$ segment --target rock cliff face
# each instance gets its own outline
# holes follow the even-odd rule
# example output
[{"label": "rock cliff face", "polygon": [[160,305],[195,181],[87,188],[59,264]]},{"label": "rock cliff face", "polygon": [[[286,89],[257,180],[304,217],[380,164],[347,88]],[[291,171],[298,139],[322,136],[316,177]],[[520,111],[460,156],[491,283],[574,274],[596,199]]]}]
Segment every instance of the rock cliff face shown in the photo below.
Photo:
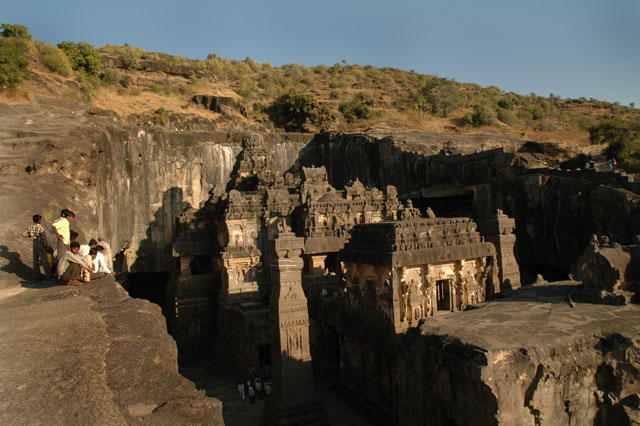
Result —
[{"label": "rock cliff face", "polygon": [[[171,245],[176,217],[189,208],[198,208],[202,202],[208,199],[210,191],[217,186],[225,188],[239,152],[242,134],[213,133],[197,134],[154,132],[135,129],[108,128],[99,145],[101,159],[98,163],[96,195],[98,208],[101,212],[99,228],[103,234],[112,236],[115,247],[122,247],[129,241],[128,259],[130,272],[148,272],[167,271],[171,269]],[[298,152],[309,138],[304,135],[281,136],[275,135],[269,141],[278,165],[282,173],[294,165]]]},{"label": "rock cliff face", "polygon": [[[567,156],[567,151],[558,148],[553,153],[561,158],[544,158],[523,141],[488,135],[467,137],[430,134],[399,134],[393,137],[373,132],[375,136],[340,134],[266,134],[265,138],[281,171],[299,171],[301,166],[326,166],[331,185],[340,188],[357,178],[366,185],[382,188],[390,184],[398,188],[400,198],[412,198],[415,205],[423,209],[431,205],[438,215],[471,215],[482,226],[483,221],[500,209],[516,220],[516,257],[522,264],[526,283],[540,271],[550,279],[566,277],[569,266],[582,252],[591,234],[608,235],[614,241],[629,245],[631,237],[640,233],[638,189],[621,174],[590,171],[581,172],[547,169],[530,169],[531,164],[557,161]],[[130,272],[161,272],[171,270],[170,245],[176,217],[187,208],[198,208],[216,186],[226,186],[238,154],[243,133],[198,133],[145,130],[120,125],[106,112],[84,110],[77,105],[43,100],[39,106],[3,106],[3,152],[5,160],[0,165],[0,174],[13,188],[30,187],[35,194],[34,209],[45,212],[45,221],[52,221],[63,206],[80,212],[76,227],[88,237],[99,236],[108,239],[115,253],[128,245],[127,259]],[[451,205],[459,208],[447,211]]]},{"label": "rock cliff face", "polygon": [[[4,425],[44,424],[53,425],[86,424],[131,425],[195,425],[202,424],[223,425],[222,404],[218,400],[201,395],[193,384],[178,373],[176,344],[166,332],[166,326],[159,307],[144,300],[132,299],[110,276],[82,288],[61,286],[24,289],[18,285],[0,292],[0,356],[3,360],[0,369],[0,422]],[[0,273],[0,282],[13,284],[5,273]]]}]

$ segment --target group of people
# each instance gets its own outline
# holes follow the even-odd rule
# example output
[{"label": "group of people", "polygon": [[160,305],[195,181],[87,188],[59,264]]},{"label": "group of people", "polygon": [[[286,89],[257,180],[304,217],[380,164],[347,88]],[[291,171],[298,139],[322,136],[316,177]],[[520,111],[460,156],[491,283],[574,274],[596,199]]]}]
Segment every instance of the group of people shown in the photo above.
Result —
[{"label": "group of people", "polygon": [[248,394],[250,404],[255,404],[256,398],[262,400],[271,395],[272,385],[270,380],[264,381],[259,377],[253,378],[253,382],[250,378],[245,382],[238,384],[238,390],[241,399],[245,400]]},{"label": "group of people", "polygon": [[241,399],[245,400],[248,394],[250,404],[255,404],[256,397],[261,400],[268,398],[271,394],[272,388],[272,384],[269,378],[269,366],[265,366],[265,375],[263,376],[256,374],[256,371],[252,364],[250,371],[247,381],[239,383],[237,389]]},{"label": "group of people", "polygon": [[87,244],[79,244],[78,239],[78,233],[70,229],[70,224],[75,218],[75,213],[68,209],[63,209],[58,219],[53,222],[51,226],[57,238],[55,249],[49,245],[44,227],[42,225],[42,216],[38,214],[33,216],[33,224],[22,235],[32,239],[33,249],[33,279],[37,281],[40,277],[40,265],[44,271],[45,279],[53,279],[54,271],[57,278],[65,284],[79,286],[112,273],[111,257],[108,244],[91,239]]}]

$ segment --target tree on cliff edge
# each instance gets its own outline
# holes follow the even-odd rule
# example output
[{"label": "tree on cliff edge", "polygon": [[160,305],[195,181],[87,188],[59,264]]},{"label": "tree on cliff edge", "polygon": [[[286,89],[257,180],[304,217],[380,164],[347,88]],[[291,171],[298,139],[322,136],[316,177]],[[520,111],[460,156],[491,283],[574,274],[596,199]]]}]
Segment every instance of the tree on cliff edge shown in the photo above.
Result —
[{"label": "tree on cliff edge", "polygon": [[284,127],[286,131],[304,131],[307,120],[312,118],[318,106],[316,98],[313,94],[298,93],[293,87],[288,92],[276,100],[267,110],[271,120],[278,126]]},{"label": "tree on cliff edge", "polygon": [[5,39],[0,39],[0,93],[6,89],[13,90],[25,79],[27,79],[31,76],[27,68],[28,62],[22,56],[22,54],[16,46]]},{"label": "tree on cliff edge", "polygon": [[589,128],[590,138],[593,143],[604,144],[608,145],[605,152],[609,159],[616,159],[617,162],[628,169],[636,169],[640,168],[640,121],[629,122],[615,119],[605,121]]}]

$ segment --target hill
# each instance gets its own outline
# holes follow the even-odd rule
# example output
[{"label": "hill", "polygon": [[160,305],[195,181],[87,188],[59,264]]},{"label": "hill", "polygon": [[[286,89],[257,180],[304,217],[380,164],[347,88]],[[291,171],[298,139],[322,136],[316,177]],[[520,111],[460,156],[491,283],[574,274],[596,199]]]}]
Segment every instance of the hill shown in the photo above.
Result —
[{"label": "hill", "polygon": [[[113,111],[115,119],[135,126],[159,126],[174,130],[223,130],[248,129],[268,132],[280,128],[290,131],[360,131],[372,128],[384,130],[426,130],[455,134],[490,132],[535,141],[561,141],[586,146],[599,138],[592,137],[593,128],[613,121],[619,126],[631,128],[633,138],[637,135],[640,112],[634,105],[628,106],[591,99],[564,99],[551,94],[547,97],[530,94],[506,93],[496,86],[486,87],[398,69],[343,63],[310,67],[292,64],[277,67],[250,59],[232,60],[210,54],[206,60],[193,60],[128,46],[105,45],[96,49],[87,43],[63,42],[55,46],[31,39],[26,28],[21,32],[10,26],[13,31],[3,35],[3,52],[10,47],[26,61],[27,73],[19,84],[4,85],[0,101],[11,103],[29,102],[40,96],[82,101],[101,109]],[[223,96],[232,107],[213,111],[198,106],[193,101],[195,95]],[[611,142],[604,137],[599,142]]]}]

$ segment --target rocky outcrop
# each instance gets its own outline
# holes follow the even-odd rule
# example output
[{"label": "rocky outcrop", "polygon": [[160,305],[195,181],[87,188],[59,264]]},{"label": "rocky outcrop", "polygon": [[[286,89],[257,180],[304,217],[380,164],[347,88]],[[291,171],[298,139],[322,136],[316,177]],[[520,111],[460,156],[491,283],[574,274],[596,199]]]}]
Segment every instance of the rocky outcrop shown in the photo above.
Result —
[{"label": "rocky outcrop", "polygon": [[638,288],[640,284],[640,246],[636,238],[635,245],[623,246],[617,243],[611,243],[606,235],[598,239],[597,235],[593,235],[589,245],[571,269],[574,276],[583,283],[583,287],[573,293],[574,298],[591,302],[621,305],[633,302],[637,303]]},{"label": "rocky outcrop", "polygon": [[221,403],[198,392],[193,384],[178,373],[176,344],[169,336],[159,307],[144,300],[132,299],[110,276],[81,288],[61,287],[23,289],[14,287],[0,293],[0,356],[3,361],[0,370],[0,421],[3,425],[34,424],[64,425],[77,424],[140,425],[172,425],[223,424]]},{"label": "rocky outcrop", "polygon": [[225,115],[229,115],[235,111],[238,111],[243,116],[247,117],[247,112],[245,107],[237,103],[234,98],[228,97],[208,95],[195,95],[191,100],[197,105],[202,106],[209,110]]},{"label": "rocky outcrop", "polygon": [[510,297],[461,314],[435,317],[420,327],[420,336],[408,335],[399,356],[397,371],[397,404],[398,424],[411,425],[485,424],[524,425],[637,424],[639,417],[640,344],[638,322],[640,311],[635,307],[617,307],[577,303],[573,309],[566,302],[566,293],[576,285],[569,282],[557,285],[535,286],[518,290]]}]

